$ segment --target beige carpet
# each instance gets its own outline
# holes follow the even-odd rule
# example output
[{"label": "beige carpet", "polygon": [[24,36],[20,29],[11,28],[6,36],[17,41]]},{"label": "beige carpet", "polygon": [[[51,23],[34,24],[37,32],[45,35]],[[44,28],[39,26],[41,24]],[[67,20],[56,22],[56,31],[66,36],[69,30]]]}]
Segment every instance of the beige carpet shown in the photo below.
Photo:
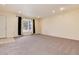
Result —
[{"label": "beige carpet", "polygon": [[16,38],[16,41],[11,43],[4,44],[0,44],[0,54],[3,55],[68,55],[71,54],[69,55],[74,54],[79,54],[79,41],[71,40],[67,39],[63,39],[54,37],[51,37],[43,35],[34,35],[30,36],[26,36],[18,38]]},{"label": "beige carpet", "polygon": [[15,42],[15,39],[13,38],[0,38],[0,44],[3,44]]}]

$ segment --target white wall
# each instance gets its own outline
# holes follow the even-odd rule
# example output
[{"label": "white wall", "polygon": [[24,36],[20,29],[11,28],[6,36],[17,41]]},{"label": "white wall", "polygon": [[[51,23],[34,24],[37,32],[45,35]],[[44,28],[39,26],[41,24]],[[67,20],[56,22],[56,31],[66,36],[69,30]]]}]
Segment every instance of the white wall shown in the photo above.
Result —
[{"label": "white wall", "polygon": [[3,16],[0,16],[0,38],[2,38],[6,37],[6,22],[5,18],[7,17]]},{"label": "white wall", "polygon": [[2,12],[1,10],[0,15],[1,16],[5,16],[6,18],[5,17],[6,23],[6,27],[7,25],[6,30],[6,34],[7,36],[5,37],[13,37],[18,36],[18,20],[15,14],[10,13],[6,12]]},{"label": "white wall", "polygon": [[17,15],[8,15],[7,18],[7,37],[14,37],[18,36],[18,17],[15,16]]},{"label": "white wall", "polygon": [[58,15],[46,18],[42,19],[42,23],[40,24],[42,24],[41,29],[41,33],[47,35],[55,36],[59,37],[72,39],[79,40],[79,10],[73,10],[75,11],[65,12],[63,13]]}]

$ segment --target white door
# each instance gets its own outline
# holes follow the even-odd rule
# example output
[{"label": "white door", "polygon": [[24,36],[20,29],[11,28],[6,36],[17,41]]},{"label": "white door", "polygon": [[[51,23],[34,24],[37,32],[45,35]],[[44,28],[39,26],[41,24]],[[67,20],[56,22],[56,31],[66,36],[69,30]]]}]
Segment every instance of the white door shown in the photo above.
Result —
[{"label": "white door", "polygon": [[23,19],[22,22],[22,35],[29,35],[33,33],[33,21],[30,19]]},{"label": "white door", "polygon": [[6,30],[7,32],[6,25],[6,20],[5,16],[0,16],[0,38],[5,38],[6,36]]}]

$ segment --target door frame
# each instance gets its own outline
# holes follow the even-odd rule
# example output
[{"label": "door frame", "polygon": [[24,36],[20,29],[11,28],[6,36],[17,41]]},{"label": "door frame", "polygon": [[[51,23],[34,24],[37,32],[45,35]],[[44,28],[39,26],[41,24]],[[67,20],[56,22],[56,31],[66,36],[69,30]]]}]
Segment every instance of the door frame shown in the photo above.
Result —
[{"label": "door frame", "polygon": [[[22,26],[21,30],[22,29],[21,31],[22,35],[29,35],[33,34],[33,23],[33,19],[29,19],[23,18],[21,24],[22,24],[21,28]],[[24,34],[23,30],[23,21],[28,21],[26,22],[32,21],[32,28],[31,26],[32,29],[31,30],[27,30],[30,32],[25,32]]]}]

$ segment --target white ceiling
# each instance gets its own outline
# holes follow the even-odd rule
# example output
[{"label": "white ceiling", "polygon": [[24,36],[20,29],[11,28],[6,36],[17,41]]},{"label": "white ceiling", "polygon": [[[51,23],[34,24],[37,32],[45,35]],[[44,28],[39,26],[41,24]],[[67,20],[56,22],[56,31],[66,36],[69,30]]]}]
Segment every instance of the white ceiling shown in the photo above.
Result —
[{"label": "white ceiling", "polygon": [[[32,17],[38,17],[36,16],[43,17],[52,16],[59,13],[61,13],[61,10],[60,12],[59,8],[64,7],[66,9],[64,11],[72,10],[74,8],[79,6],[79,5],[66,5],[60,4],[62,5],[58,4],[8,4],[4,5],[0,5],[0,10],[2,10],[15,13],[18,14],[18,11],[22,11],[22,15]],[[57,12],[54,14],[52,13],[52,10],[55,10]]]}]

